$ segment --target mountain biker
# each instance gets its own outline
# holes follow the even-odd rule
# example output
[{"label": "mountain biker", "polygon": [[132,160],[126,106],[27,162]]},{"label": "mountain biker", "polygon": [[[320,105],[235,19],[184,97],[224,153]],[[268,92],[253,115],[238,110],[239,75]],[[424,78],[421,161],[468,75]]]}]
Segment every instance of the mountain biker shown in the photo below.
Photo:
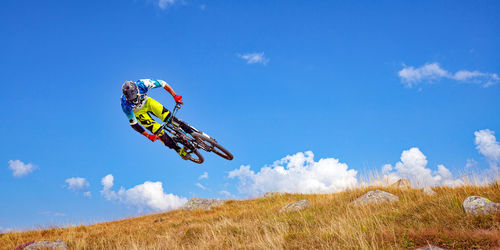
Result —
[{"label": "mountain biker", "polygon": [[[143,135],[153,142],[158,139],[159,139],[168,147],[175,150],[185,161],[186,159],[187,152],[175,143],[169,135],[162,131],[156,134],[161,126],[150,116],[153,115],[165,122],[170,118],[171,112],[158,102],[152,98],[147,96],[148,90],[155,88],[161,87],[171,94],[177,104],[178,103],[183,104],[182,100],[182,96],[176,94],[172,88],[164,80],[141,79],[135,82],[131,81],[126,81],[122,86],[122,90],[123,94],[121,98],[121,106],[123,111],[127,117],[132,128],[136,131]],[[182,129],[187,133],[191,134],[193,131],[190,127],[182,121],[174,117],[174,121],[179,124]],[[149,134],[140,124],[139,126],[138,121],[148,130],[153,134]]]}]

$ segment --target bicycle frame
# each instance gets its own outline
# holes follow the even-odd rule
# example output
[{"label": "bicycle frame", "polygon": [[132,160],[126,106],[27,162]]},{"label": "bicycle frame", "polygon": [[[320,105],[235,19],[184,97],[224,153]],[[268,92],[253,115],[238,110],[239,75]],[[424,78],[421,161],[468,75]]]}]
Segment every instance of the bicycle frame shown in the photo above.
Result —
[{"label": "bicycle frame", "polygon": [[[157,135],[162,131],[165,131],[165,133],[170,133],[172,138],[176,143],[179,142],[184,145],[190,147],[181,141],[185,141],[190,144],[191,147],[196,148],[200,148],[196,140],[190,136],[181,128],[177,125],[173,125],[173,120],[179,109],[180,109],[181,105],[180,103],[176,103],[176,104],[170,116],[167,120],[154,134]],[[179,133],[183,133],[181,134],[179,136]]]},{"label": "bicycle frame", "polygon": [[180,109],[181,105],[180,103],[176,103],[176,104],[170,116],[165,123],[163,123],[161,127],[153,134],[157,135],[159,133],[164,129],[170,125],[178,110]]},{"label": "bicycle frame", "polygon": [[[180,103],[176,103],[171,115],[163,125],[159,128],[155,134],[156,135],[160,133],[163,130],[170,133],[170,134],[174,136],[171,138],[175,141],[178,141],[183,139],[189,141],[190,144],[195,148],[200,148],[206,151],[211,152],[213,148],[214,147],[210,145],[206,145],[205,143],[198,142],[195,137],[194,139],[191,135],[188,135],[183,129],[172,124],[174,118],[181,106],[181,104]],[[182,132],[185,136],[178,136],[177,133],[180,133],[181,130]],[[191,126],[197,133],[199,131],[197,130]],[[210,137],[204,133],[202,133],[208,137]],[[184,138],[179,138],[179,137],[183,137]]]}]

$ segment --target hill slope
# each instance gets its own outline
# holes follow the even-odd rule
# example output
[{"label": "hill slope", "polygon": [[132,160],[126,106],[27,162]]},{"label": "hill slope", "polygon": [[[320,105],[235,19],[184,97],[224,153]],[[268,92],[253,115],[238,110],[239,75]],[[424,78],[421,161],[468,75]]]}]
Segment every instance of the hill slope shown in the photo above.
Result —
[{"label": "hill slope", "polygon": [[[500,213],[479,216],[467,215],[462,211],[461,203],[467,196],[478,195],[500,202],[500,188],[498,183],[485,187],[466,186],[457,188],[436,188],[437,196],[426,196],[418,189],[402,190],[391,188],[377,188],[399,196],[400,202],[357,207],[348,204],[374,187],[364,188],[333,194],[304,195],[300,194],[287,194],[264,198],[240,201],[231,201],[207,211],[198,210],[194,211],[177,210],[163,213],[87,226],[51,229],[18,233],[0,234],[0,248],[11,249],[25,242],[62,239],[73,249],[149,249],[172,248],[254,248],[262,249],[279,248],[293,249],[298,248],[412,248],[425,245],[429,243],[446,248],[500,248]],[[278,211],[286,204],[307,198],[312,207],[303,211],[279,214]]]}]

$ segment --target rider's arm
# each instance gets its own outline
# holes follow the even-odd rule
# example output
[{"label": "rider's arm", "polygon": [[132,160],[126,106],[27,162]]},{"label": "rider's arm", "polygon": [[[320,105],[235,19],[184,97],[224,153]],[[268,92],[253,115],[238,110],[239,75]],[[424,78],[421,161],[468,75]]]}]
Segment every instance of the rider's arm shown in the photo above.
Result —
[{"label": "rider's arm", "polygon": [[132,109],[128,104],[128,103],[123,100],[123,97],[122,100],[122,109],[129,121],[130,125],[134,130],[143,135],[149,139],[153,141],[156,140],[156,136],[145,131],[145,129],[138,123],[134,113]]},{"label": "rider's arm", "polygon": [[163,87],[166,91],[170,93],[172,96],[173,98],[174,96],[174,99],[177,94],[175,92],[168,83],[165,82],[165,85]]},{"label": "rider's arm", "polygon": [[164,83],[163,88],[168,92],[171,94],[175,101],[175,102],[183,104],[182,103],[182,96],[176,94],[175,92],[169,84],[164,81],[160,80],[157,81]]},{"label": "rider's arm", "polygon": [[138,85],[140,89],[142,86],[148,89],[158,88],[159,87],[163,87],[166,91],[170,93],[176,102],[181,102],[182,104],[182,97],[177,95],[173,89],[166,81],[162,80],[145,79],[141,79],[138,81]]},{"label": "rider's arm", "polygon": [[157,138],[158,137],[154,134],[149,134],[149,133],[145,131],[143,127],[137,123],[133,124],[131,124],[131,127],[136,131],[140,133],[152,141],[155,141]]},{"label": "rider's arm", "polygon": [[136,131],[139,133],[144,135],[145,136],[149,135],[148,134],[142,126],[137,123],[129,125]]}]

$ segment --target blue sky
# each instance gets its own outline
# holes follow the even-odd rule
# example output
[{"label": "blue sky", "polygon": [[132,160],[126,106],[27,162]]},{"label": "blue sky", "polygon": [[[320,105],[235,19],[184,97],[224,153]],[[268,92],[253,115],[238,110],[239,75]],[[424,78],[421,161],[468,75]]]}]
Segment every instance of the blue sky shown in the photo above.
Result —
[{"label": "blue sky", "polygon": [[[5,0],[0,7],[0,70],[3,80],[0,102],[5,118],[1,125],[0,168],[0,230],[24,229],[42,226],[90,223],[176,208],[191,197],[253,197],[266,191],[311,192],[335,192],[363,182],[360,177],[371,171],[383,172],[387,178],[408,177],[427,185],[458,185],[462,173],[491,173],[500,163],[500,147],[494,133],[500,133],[500,62],[499,1],[307,1],[197,1],[193,0],[33,1]],[[185,162],[158,142],[152,143],[131,129],[120,107],[121,85],[125,80],[136,80],[141,78],[164,79],[183,97],[185,104],[179,114],[182,119],[213,136],[234,153],[236,159],[229,161],[205,153],[206,161],[202,166]],[[175,104],[167,92],[157,88],[148,94],[170,108]]]}]

